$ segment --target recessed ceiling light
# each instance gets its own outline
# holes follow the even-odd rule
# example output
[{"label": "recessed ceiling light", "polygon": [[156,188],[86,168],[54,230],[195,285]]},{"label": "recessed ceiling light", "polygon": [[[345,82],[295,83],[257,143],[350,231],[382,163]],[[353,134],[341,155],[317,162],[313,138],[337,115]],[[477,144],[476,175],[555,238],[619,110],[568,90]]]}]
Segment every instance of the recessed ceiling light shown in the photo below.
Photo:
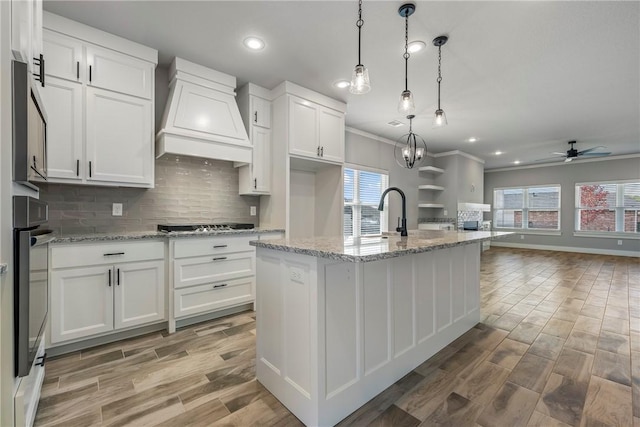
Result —
[{"label": "recessed ceiling light", "polygon": [[477,141],[477,138],[473,137],[470,137],[468,140],[468,142],[473,143]]},{"label": "recessed ceiling light", "polygon": [[512,163],[517,164],[515,165],[522,163],[518,160],[516,160]]},{"label": "recessed ceiling light", "polygon": [[246,37],[243,42],[246,47],[252,50],[259,50],[263,49],[265,45],[264,41],[256,37]]},{"label": "recessed ceiling light", "polygon": [[386,123],[389,125],[393,127],[399,127],[404,125],[404,123],[397,120],[393,120],[393,121]]},{"label": "recessed ceiling light", "polygon": [[496,151],[495,154],[495,155],[499,155],[498,156],[504,153],[500,151]]},{"label": "recessed ceiling light", "polygon": [[422,50],[426,47],[426,43],[422,41],[418,40],[414,41],[413,41],[408,44],[408,52],[411,53],[416,53]]},{"label": "recessed ceiling light", "polygon": [[350,81],[344,80],[339,80],[334,83],[334,86],[341,89],[348,88],[350,85]]}]

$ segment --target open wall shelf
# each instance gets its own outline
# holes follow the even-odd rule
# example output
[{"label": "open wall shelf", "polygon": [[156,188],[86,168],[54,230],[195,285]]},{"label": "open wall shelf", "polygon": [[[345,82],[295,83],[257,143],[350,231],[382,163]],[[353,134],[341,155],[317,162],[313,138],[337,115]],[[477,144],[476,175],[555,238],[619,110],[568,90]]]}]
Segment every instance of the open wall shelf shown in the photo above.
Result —
[{"label": "open wall shelf", "polygon": [[422,167],[418,168],[419,172],[424,172],[434,174],[440,174],[444,173],[444,169],[438,168],[434,166],[424,166]]},{"label": "open wall shelf", "polygon": [[430,190],[441,191],[445,189],[443,186],[434,185],[428,184],[424,184],[426,185],[419,185],[418,189],[421,190]]}]

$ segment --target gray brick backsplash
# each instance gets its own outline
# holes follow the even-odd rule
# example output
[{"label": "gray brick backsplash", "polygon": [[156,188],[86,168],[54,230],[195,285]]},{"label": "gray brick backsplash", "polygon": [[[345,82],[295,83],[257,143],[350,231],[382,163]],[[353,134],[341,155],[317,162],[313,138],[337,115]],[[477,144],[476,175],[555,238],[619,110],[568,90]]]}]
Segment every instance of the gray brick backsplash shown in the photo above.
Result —
[{"label": "gray brick backsplash", "polygon": [[[49,202],[49,227],[60,234],[93,233],[154,230],[159,223],[200,223],[241,222],[259,224],[259,216],[249,216],[250,206],[256,206],[259,213],[259,196],[238,196],[238,172],[232,162],[170,155],[166,155],[156,160],[155,177],[155,189],[142,189],[118,187],[104,187],[58,184],[45,184],[40,187],[40,199]],[[112,216],[112,203],[123,203],[123,217]]]}]

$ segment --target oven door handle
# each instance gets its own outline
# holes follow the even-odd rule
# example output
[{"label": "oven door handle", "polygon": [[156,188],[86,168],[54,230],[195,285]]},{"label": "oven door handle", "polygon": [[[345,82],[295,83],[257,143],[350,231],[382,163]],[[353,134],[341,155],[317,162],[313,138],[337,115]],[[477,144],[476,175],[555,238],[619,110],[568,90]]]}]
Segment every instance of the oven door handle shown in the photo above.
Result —
[{"label": "oven door handle", "polygon": [[35,236],[31,236],[30,239],[30,243],[32,247],[43,245],[52,242],[56,238],[54,234],[53,235],[53,230],[42,230],[45,231],[41,234]]}]

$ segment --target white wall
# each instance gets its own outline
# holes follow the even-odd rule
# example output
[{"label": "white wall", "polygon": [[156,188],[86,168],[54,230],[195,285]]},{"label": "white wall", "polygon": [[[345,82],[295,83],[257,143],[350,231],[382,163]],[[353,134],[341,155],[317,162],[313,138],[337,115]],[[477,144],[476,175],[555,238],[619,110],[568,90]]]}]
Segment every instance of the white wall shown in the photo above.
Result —
[{"label": "white wall", "polygon": [[7,1],[0,1],[0,263],[7,263],[10,267],[8,273],[0,278],[0,426],[13,426],[14,363],[13,358],[13,280],[12,265],[13,261],[12,252],[12,227],[11,214],[12,210],[11,193],[12,154],[11,103],[11,67],[10,36],[11,24],[10,19],[11,3]]},{"label": "white wall", "polygon": [[[419,215],[418,208],[418,186],[422,181],[416,168],[410,170],[400,167],[395,160],[392,145],[381,141],[346,131],[345,144],[345,162],[355,165],[361,165],[384,170],[389,173],[389,185],[400,188],[405,193],[407,201],[407,228],[416,229]],[[395,192],[389,195],[389,231],[395,230],[397,223],[397,218],[401,216],[401,206],[400,196]]]},{"label": "white wall", "polygon": [[[583,250],[604,253],[614,253],[620,251],[640,253],[640,240],[619,237],[613,238],[581,237],[574,236],[575,189],[575,183],[586,182],[640,179],[640,154],[637,158],[609,159],[593,162],[582,162],[560,163],[554,166],[530,168],[521,168],[503,171],[485,171],[485,179],[484,202],[493,205],[493,188],[556,184],[561,184],[561,236],[553,236],[535,235],[529,234],[525,235],[523,240],[519,234],[499,240],[509,244],[518,244],[548,246],[564,248],[577,248]],[[622,240],[622,245],[617,244],[617,240]]]}]

